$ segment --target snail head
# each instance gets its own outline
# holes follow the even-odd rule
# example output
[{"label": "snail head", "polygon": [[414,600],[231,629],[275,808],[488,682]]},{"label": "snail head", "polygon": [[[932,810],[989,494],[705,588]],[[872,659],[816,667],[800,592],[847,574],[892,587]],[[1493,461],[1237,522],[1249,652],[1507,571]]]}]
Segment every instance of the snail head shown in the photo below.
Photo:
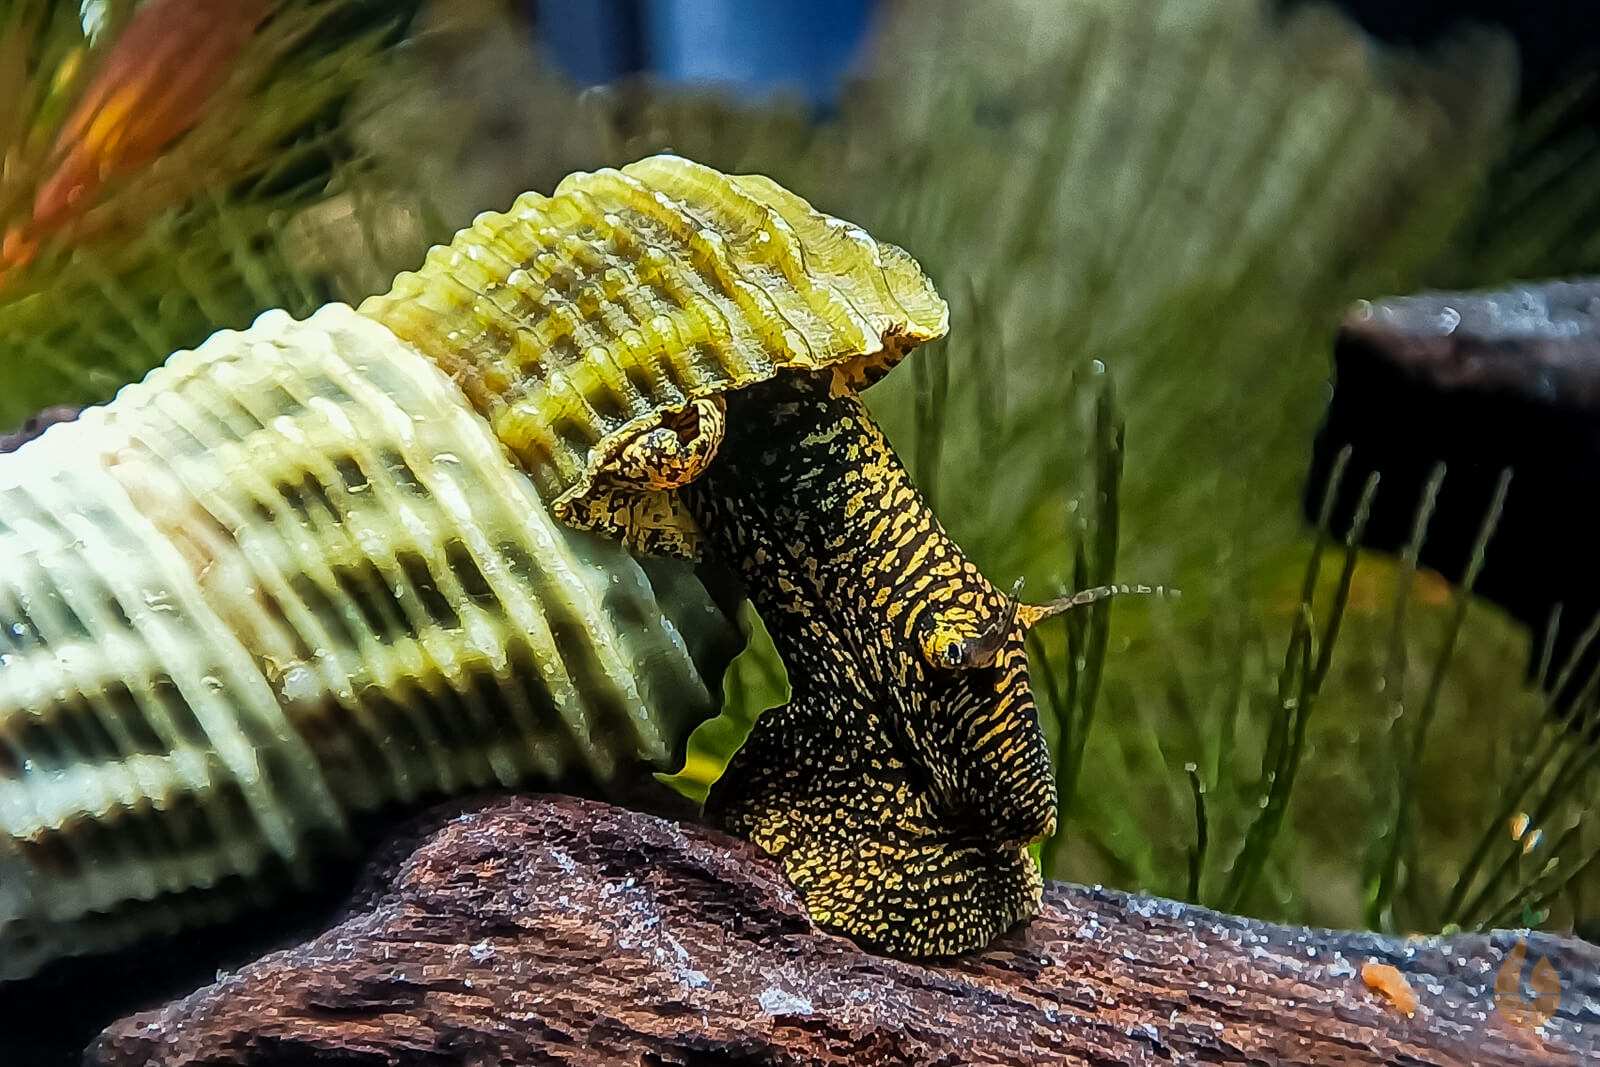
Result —
[{"label": "snail head", "polygon": [[924,654],[933,666],[950,670],[966,670],[993,666],[1010,639],[1017,635],[1023,636],[1040,623],[1074,609],[1116,597],[1130,595],[1161,595],[1167,591],[1161,586],[1122,584],[1098,586],[1067,594],[1041,604],[1026,604],[1019,600],[1023,582],[1019,577],[1006,599],[1004,610],[986,620],[952,619],[947,615],[930,628],[924,639]]}]

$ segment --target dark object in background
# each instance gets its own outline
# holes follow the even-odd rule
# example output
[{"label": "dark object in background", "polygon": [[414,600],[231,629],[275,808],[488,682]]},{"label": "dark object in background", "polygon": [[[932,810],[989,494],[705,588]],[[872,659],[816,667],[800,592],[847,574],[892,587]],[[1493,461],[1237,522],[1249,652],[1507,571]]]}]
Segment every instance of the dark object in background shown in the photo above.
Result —
[{"label": "dark object in background", "polygon": [[[1556,605],[1561,605],[1547,684],[1553,684],[1600,606],[1600,280],[1521,285],[1495,292],[1419,295],[1364,304],[1344,320],[1335,347],[1335,386],[1326,422],[1318,435],[1304,503],[1307,516],[1316,520],[1331,469],[1342,447],[1353,448],[1329,524],[1335,536],[1346,532],[1369,471],[1382,475],[1363,544],[1396,553],[1409,541],[1419,503],[1435,463],[1447,469],[1420,554],[1421,562],[1459,583],[1504,469],[1513,471],[1504,509],[1474,588],[1529,627],[1534,637],[1534,667]],[[1557,699],[1564,711],[1581,691],[1597,658],[1595,642]]]},{"label": "dark object in background", "polygon": [[[1521,58],[1523,90],[1522,108],[1525,112],[1594,72],[1594,61],[1600,54],[1600,6],[1584,0],[1335,0],[1335,5],[1375,37],[1390,44],[1428,47],[1472,24],[1502,27],[1516,41]],[[1591,96],[1586,112],[1590,126],[1600,125],[1600,103]],[[1317,0],[1277,0],[1282,8],[1291,9]]]}]

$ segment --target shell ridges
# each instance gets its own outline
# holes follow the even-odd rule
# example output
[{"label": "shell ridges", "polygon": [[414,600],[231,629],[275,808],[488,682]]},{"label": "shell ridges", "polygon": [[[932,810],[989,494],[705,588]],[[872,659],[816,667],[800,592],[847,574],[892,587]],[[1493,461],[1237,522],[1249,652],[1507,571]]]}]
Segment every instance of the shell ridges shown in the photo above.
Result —
[{"label": "shell ridges", "polygon": [[367,300],[360,308],[435,361],[462,388],[562,520],[622,535],[637,548],[694,556],[698,534],[669,491],[647,490],[614,495],[605,473],[625,443],[706,397],[766,380],[781,370],[839,368],[857,382],[875,380],[913,347],[946,331],[948,310],[910,255],[828,215],[763,176],[729,176],[676,156],[661,154],[617,168],[569,175],[550,196],[524,194],[507,213],[484,212],[448,246],[433,250],[421,271],[399,276],[389,294]]},{"label": "shell ridges", "polygon": [[[698,658],[730,635],[699,584],[656,567],[648,574],[615,543],[558,525],[481,416],[434,365],[373,320],[332,304],[303,322],[269,311],[247,331],[222,331],[97,407],[0,460],[0,981],[26,974],[50,956],[111,946],[144,931],[227,906],[224,885],[261,887],[270,872],[305,882],[355,814],[432,795],[572,775],[604,781],[626,764],[670,767],[692,725],[716,711],[715,678],[708,686]],[[725,646],[707,657],[719,672]]]}]

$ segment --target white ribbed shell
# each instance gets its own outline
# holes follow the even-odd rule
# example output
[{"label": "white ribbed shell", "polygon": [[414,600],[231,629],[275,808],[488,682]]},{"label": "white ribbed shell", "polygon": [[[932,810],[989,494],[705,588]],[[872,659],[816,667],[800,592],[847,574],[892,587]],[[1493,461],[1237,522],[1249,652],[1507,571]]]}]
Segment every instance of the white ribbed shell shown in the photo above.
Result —
[{"label": "white ribbed shell", "polygon": [[332,304],[302,323],[270,311],[245,332],[221,332],[117,396],[0,460],[0,980],[24,976],[57,955],[98,950],[218,909],[227,896],[282,871],[305,881],[319,849],[343,838],[350,815],[398,800],[572,773],[604,780],[622,763],[666,763],[695,723],[717,710],[691,652],[721,640],[710,669],[725,661],[731,626],[687,572],[668,563],[648,575],[615,544],[556,525],[484,421],[436,366],[375,322]]}]

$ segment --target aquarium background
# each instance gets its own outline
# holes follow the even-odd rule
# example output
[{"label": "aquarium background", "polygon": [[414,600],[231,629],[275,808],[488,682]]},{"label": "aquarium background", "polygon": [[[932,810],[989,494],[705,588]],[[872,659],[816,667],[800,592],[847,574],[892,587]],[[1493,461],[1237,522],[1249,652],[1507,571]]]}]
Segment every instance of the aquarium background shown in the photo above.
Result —
[{"label": "aquarium background", "polygon": [[[1600,838],[1594,813],[1600,744],[1554,721],[1527,679],[1539,638],[1403,557],[1347,550],[1303,520],[1301,500],[1340,316],[1359,298],[1595,270],[1600,253],[1600,173],[1581,29],[1513,8],[1510,28],[1364,9],[1237,0],[911,0],[822,4],[365,2],[282,0],[235,51],[209,58],[218,75],[191,123],[158,94],[127,96],[147,151],[108,150],[103,180],[58,227],[30,231],[77,98],[139,5],[0,4],[0,97],[21,105],[0,118],[0,234],[15,234],[0,270],[0,426],[49,406],[100,401],[175,350],[275,305],[298,312],[377,291],[455,228],[565,174],[671,149],[727,171],[760,171],[915,254],[951,303],[951,336],[910,359],[866,397],[946,526],[998,585],[1022,578],[1032,599],[1112,580],[1164,586],[1168,594],[1098,604],[1043,628],[1031,657],[1061,782],[1062,828],[1040,851],[1050,877],[1154,892],[1274,919],[1405,932],[1494,925],[1595,929]],[[699,797],[760,711],[784,700],[783,674],[751,617],[756,639],[728,677],[728,711],[697,734],[677,788]],[[167,32],[182,33],[211,4],[166,0]]]}]

